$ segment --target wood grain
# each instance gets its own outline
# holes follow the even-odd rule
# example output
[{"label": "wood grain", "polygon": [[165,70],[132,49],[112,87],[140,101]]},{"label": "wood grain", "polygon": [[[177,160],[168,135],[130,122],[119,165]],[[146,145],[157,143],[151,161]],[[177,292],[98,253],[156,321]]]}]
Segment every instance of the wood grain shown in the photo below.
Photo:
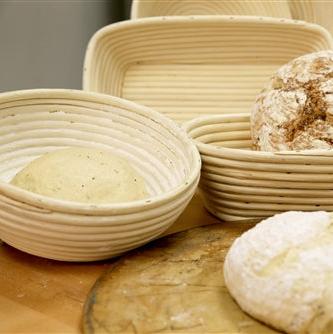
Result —
[{"label": "wood grain", "polygon": [[3,243],[0,247],[0,333],[79,333],[81,329],[82,308],[88,292],[98,277],[112,262],[108,261],[89,264],[79,264],[67,263],[43,259],[23,253]]}]

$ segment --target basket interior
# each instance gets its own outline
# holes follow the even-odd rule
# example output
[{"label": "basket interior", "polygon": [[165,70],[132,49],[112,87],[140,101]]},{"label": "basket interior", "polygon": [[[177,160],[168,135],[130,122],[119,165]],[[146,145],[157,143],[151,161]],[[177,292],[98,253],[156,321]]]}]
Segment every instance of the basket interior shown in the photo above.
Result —
[{"label": "basket interior", "polygon": [[222,122],[214,122],[213,120],[205,122],[196,128],[189,131],[190,136],[200,143],[213,145],[217,147],[222,147],[239,149],[252,150],[252,142],[250,128],[250,115],[243,115],[237,118],[226,119]]},{"label": "basket interior", "polygon": [[90,100],[80,100],[81,95],[72,97],[62,96],[37,98],[27,95],[17,99],[13,98],[0,103],[0,181],[9,182],[15,174],[35,158],[45,153],[62,148],[76,146],[102,149],[111,152],[128,160],[133,167],[144,177],[150,196],[158,195],[167,192],[184,183],[191,173],[191,166],[193,162],[193,156],[189,146],[180,135],[171,129],[161,120],[155,119],[147,114],[115,104],[105,104]]}]

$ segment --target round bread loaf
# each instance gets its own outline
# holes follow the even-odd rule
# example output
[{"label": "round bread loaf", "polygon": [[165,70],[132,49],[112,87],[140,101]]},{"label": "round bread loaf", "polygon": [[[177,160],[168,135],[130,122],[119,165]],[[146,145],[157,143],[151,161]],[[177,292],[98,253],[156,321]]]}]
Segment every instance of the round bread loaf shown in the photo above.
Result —
[{"label": "round bread loaf", "polygon": [[235,240],[226,257],[224,268],[225,280],[228,290],[243,310],[259,320],[288,333],[311,333],[315,334],[326,333],[333,333],[333,224],[331,216],[326,212],[287,212],[264,220]]},{"label": "round bread loaf", "polygon": [[65,200],[86,203],[97,203],[95,204],[121,202],[137,200],[145,198],[148,194],[146,190],[144,180],[130,165],[126,160],[109,153],[101,150],[75,147],[75,148],[62,149],[48,153],[36,159],[29,164],[12,179],[11,184],[15,185],[29,191],[50,197]]},{"label": "round bread loaf", "polygon": [[272,151],[318,149],[333,149],[333,51],[322,51],[316,53],[308,54],[298,58],[281,67],[270,80],[267,86],[257,97],[251,117],[251,126],[252,138],[255,150]]}]

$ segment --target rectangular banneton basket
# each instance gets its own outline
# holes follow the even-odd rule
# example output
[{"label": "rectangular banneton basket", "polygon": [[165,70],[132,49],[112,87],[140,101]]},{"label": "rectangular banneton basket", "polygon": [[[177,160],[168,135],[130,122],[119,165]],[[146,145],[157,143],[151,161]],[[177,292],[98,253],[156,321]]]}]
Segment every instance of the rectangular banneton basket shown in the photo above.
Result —
[{"label": "rectangular banneton basket", "polygon": [[320,210],[333,211],[333,151],[322,150],[277,152],[276,153],[255,151],[251,151],[250,118],[249,114],[239,114],[237,115],[228,115],[206,116],[192,120],[183,125],[188,133],[195,141],[202,157],[202,171],[199,187],[204,200],[205,206],[211,213],[223,220],[261,219],[287,210],[309,211]]},{"label": "rectangular banneton basket", "polygon": [[131,14],[131,18],[134,19],[146,17],[161,16],[186,15],[250,15],[291,18],[290,8],[289,10],[288,0],[270,1],[264,0],[250,1],[238,0],[234,1],[226,0],[158,0],[133,0],[132,3]]},{"label": "rectangular banneton basket", "polygon": [[249,113],[255,97],[275,70],[283,64],[303,54],[332,48],[332,40],[330,34],[323,28],[317,25],[294,20],[257,17],[231,16],[203,16],[175,17],[157,17],[126,21],[104,27],[93,36],[87,48],[84,69],[84,89],[119,96],[153,108],[179,122],[185,121],[203,115],[239,113]]}]

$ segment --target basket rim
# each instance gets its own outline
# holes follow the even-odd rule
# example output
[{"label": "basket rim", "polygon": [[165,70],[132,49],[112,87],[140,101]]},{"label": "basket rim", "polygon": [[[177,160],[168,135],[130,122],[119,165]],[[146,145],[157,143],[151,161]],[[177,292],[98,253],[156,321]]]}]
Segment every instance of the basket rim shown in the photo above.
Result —
[{"label": "basket rim", "polygon": [[86,50],[83,65],[83,90],[90,90],[91,82],[90,83],[91,70],[94,59],[95,46],[99,41],[109,34],[125,30],[129,28],[135,29],[136,27],[147,26],[172,25],[178,23],[182,23],[190,25],[196,24],[199,25],[210,23],[247,23],[255,25],[264,25],[271,24],[280,27],[301,27],[304,29],[316,32],[322,35],[329,43],[332,49],[333,47],[333,42],[332,37],[328,30],[317,24],[304,21],[286,18],[280,18],[265,16],[233,15],[193,15],[189,16],[165,16],[147,17],[131,20],[127,20],[107,25],[96,31],[89,40]]},{"label": "basket rim", "polygon": [[141,209],[144,211],[157,207],[169,202],[182,195],[186,191],[191,189],[199,180],[201,165],[201,159],[200,154],[195,144],[188,136],[185,131],[172,120],[166,116],[150,108],[128,100],[106,94],[73,89],[67,89],[39,88],[35,89],[19,90],[0,93],[0,106],[3,103],[34,98],[61,99],[67,98],[84,102],[93,102],[102,104],[115,106],[129,110],[135,110],[146,116],[151,116],[154,121],[167,126],[173,133],[185,143],[193,160],[188,178],[176,187],[162,194],[135,201],[105,204],[90,204],[57,199],[34,193],[20,188],[0,180],[0,193],[15,201],[34,206],[38,208],[64,213],[72,213],[84,215],[113,215],[130,214],[136,212]]},{"label": "basket rim", "polygon": [[[185,122],[182,124],[182,128],[185,130],[188,135],[196,144],[200,152],[204,151],[213,153],[216,157],[223,153],[232,157],[236,155],[239,157],[249,157],[265,159],[265,158],[284,157],[286,158],[291,157],[333,157],[333,150],[321,149],[305,150],[283,151],[270,152],[266,151],[258,151],[235,148],[230,148],[218,146],[217,145],[204,143],[197,139],[192,137],[190,133],[191,129],[199,128],[204,123],[212,121],[218,122],[222,122],[225,120],[236,120],[239,118],[250,118],[251,113],[240,113],[236,114],[230,114],[208,115],[200,116]],[[215,124],[213,123],[209,123],[204,125]],[[231,160],[237,160],[236,158]]]}]

